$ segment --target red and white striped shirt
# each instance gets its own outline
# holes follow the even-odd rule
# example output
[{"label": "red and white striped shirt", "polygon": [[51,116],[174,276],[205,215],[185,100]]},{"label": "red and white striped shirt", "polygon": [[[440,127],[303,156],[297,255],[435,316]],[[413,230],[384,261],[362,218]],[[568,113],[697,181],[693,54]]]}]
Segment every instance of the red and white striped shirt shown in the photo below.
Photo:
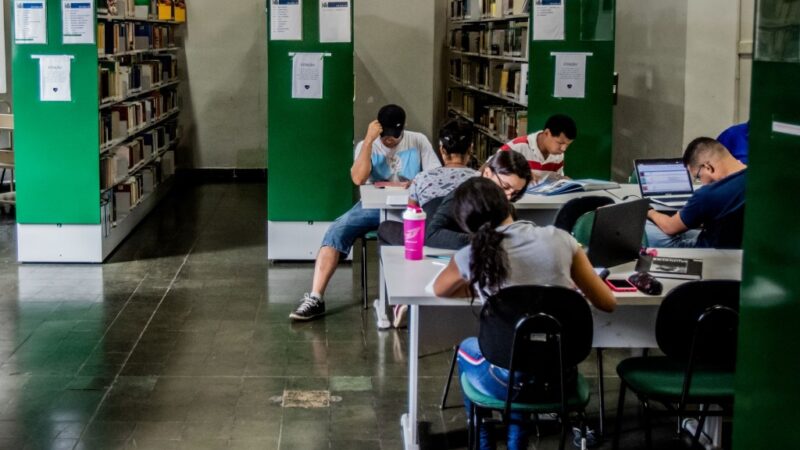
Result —
[{"label": "red and white striped shirt", "polygon": [[546,176],[549,172],[554,172],[561,176],[564,176],[564,154],[555,155],[550,153],[546,159],[537,145],[536,139],[541,130],[529,135],[518,137],[500,147],[501,151],[513,150],[522,154],[528,161],[530,168],[534,175],[535,179],[541,179]]}]

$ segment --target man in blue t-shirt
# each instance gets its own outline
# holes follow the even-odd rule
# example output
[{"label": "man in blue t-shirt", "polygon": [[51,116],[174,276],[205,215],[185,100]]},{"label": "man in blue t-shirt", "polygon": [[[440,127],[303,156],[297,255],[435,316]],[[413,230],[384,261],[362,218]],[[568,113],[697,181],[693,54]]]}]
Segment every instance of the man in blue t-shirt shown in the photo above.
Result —
[{"label": "man in blue t-shirt", "polygon": [[683,157],[684,164],[691,175],[704,185],[698,188],[682,209],[673,215],[664,214],[651,209],[647,216],[649,220],[646,229],[649,245],[653,247],[741,248],[745,194],[746,165],[739,161],[721,144],[712,138],[702,137],[695,139],[688,145]]}]

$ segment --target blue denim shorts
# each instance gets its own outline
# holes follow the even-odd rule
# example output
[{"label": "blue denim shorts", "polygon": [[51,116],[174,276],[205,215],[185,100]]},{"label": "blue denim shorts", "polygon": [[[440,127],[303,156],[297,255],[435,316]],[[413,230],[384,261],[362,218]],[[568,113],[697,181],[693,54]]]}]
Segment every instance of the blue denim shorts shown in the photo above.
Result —
[{"label": "blue denim shorts", "polygon": [[331,247],[343,254],[349,254],[355,240],[359,237],[378,228],[380,221],[380,209],[363,209],[360,200],[348,211],[333,222],[328,229],[325,234],[321,245]]}]

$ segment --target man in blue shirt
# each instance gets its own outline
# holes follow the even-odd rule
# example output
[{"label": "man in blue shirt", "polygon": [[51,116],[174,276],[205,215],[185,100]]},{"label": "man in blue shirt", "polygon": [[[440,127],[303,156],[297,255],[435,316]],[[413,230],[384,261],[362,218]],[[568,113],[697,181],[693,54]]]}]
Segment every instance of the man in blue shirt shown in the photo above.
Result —
[{"label": "man in blue shirt", "polygon": [[723,131],[717,138],[718,141],[729,150],[732,155],[738,160],[744,164],[748,164],[749,138],[749,122],[734,125]]},{"label": "man in blue shirt", "polygon": [[717,248],[741,248],[745,194],[746,165],[739,161],[721,144],[712,138],[701,137],[695,139],[688,145],[683,157],[684,164],[691,175],[703,184],[692,196],[683,208],[674,215],[667,215],[651,209],[647,216],[649,220],[646,227],[650,247],[694,247]]}]

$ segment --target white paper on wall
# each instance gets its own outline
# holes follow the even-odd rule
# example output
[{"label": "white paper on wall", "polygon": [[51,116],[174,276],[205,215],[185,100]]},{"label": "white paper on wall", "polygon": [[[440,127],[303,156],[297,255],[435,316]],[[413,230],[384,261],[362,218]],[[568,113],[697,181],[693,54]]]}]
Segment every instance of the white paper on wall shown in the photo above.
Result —
[{"label": "white paper on wall", "polygon": [[33,55],[32,58],[39,60],[40,72],[39,70],[40,101],[45,102],[56,101],[63,102],[72,100],[71,95],[71,67],[72,55]]},{"label": "white paper on wall", "polygon": [[321,43],[347,43],[351,42],[351,0],[319,0],[319,13],[320,27],[319,31]]},{"label": "white paper on wall", "polygon": [[270,40],[302,40],[302,0],[270,0]]},{"label": "white paper on wall", "polygon": [[586,66],[586,58],[593,53],[581,52],[554,52],[550,54],[556,56],[555,69],[554,92],[554,97],[559,98],[585,98]]},{"label": "white paper on wall", "polygon": [[296,53],[293,55],[292,74],[292,98],[305,99],[321,99],[323,94],[323,53]]}]

